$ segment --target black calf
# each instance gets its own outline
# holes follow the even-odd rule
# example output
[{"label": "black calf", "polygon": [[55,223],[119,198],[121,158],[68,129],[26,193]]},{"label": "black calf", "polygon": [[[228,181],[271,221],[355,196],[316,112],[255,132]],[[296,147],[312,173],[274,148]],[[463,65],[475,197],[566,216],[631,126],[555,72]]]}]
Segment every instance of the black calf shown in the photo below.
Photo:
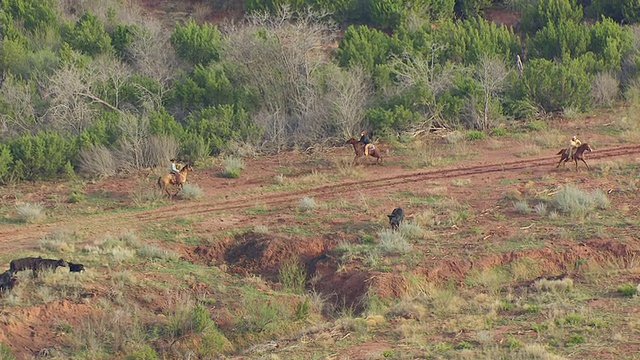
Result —
[{"label": "black calf", "polygon": [[403,221],[404,217],[402,208],[399,208],[399,207],[394,209],[390,215],[387,215],[389,218],[390,225],[393,230],[397,230],[402,221]]},{"label": "black calf", "polygon": [[80,272],[85,271],[84,265],[82,264],[77,263],[79,264],[69,262],[68,264],[69,266],[70,272]]}]

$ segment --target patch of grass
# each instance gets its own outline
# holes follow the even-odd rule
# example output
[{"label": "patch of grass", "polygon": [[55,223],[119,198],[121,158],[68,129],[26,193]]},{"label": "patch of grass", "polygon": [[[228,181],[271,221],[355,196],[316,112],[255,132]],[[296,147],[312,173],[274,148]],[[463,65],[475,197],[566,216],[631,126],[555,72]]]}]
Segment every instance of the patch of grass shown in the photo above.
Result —
[{"label": "patch of grass", "polygon": [[617,288],[618,293],[619,293],[623,296],[627,297],[631,297],[637,294],[638,288],[637,290],[637,286],[630,283],[624,283],[626,284],[619,285]]},{"label": "patch of grass", "polygon": [[517,213],[522,214],[527,214],[531,213],[532,209],[529,206],[526,200],[521,200],[514,202],[513,205]]},{"label": "patch of grass", "polygon": [[7,360],[16,360],[16,358],[13,354],[11,348],[3,342],[1,343],[0,344],[0,359]]},{"label": "patch of grass", "polygon": [[560,280],[553,280],[541,279],[537,281],[533,285],[534,289],[539,291],[543,291],[557,293],[564,293],[568,292],[572,290],[574,286],[574,281],[570,278],[565,278]]},{"label": "patch of grass", "polygon": [[67,199],[68,204],[69,203],[78,203],[83,202],[86,198],[86,194],[81,190],[72,190],[69,195]]},{"label": "patch of grass", "polygon": [[486,135],[483,131],[475,130],[471,130],[466,133],[466,139],[470,141],[481,140],[485,138],[487,136]]},{"label": "patch of grass", "polygon": [[192,200],[200,199],[204,197],[204,191],[197,185],[189,183],[184,183],[183,186],[182,190],[180,191],[179,196],[181,199]]},{"label": "patch of grass", "polygon": [[595,209],[605,209],[609,206],[610,201],[606,195],[601,190],[596,190],[591,193],[586,192],[572,186],[566,186],[554,196],[553,200],[558,209],[564,213],[576,217],[582,217]]},{"label": "patch of grass", "polygon": [[37,203],[22,203],[15,206],[16,213],[19,220],[25,223],[29,223],[36,222],[44,218],[45,216],[44,205]]},{"label": "patch of grass", "polygon": [[297,257],[293,256],[282,261],[279,266],[278,278],[284,289],[299,294],[303,293],[305,289],[305,283],[307,274],[304,265],[300,263]]},{"label": "patch of grass", "polygon": [[305,196],[299,201],[298,208],[299,210],[304,212],[311,211],[317,208],[318,206],[314,198],[309,197]]},{"label": "patch of grass", "polygon": [[543,131],[547,129],[547,124],[545,121],[541,120],[535,120],[528,122],[525,126],[526,130],[531,131]]},{"label": "patch of grass", "polygon": [[455,179],[450,183],[455,186],[466,186],[471,184],[471,180],[469,179]]},{"label": "patch of grass", "polygon": [[378,233],[379,245],[382,251],[387,254],[398,254],[402,255],[406,254],[411,251],[413,247],[405,237],[400,232],[389,229],[386,229]]},{"label": "patch of grass", "polygon": [[232,156],[227,156],[223,161],[222,165],[223,169],[221,175],[222,177],[231,178],[239,178],[242,171],[246,167],[242,159],[238,157]]},{"label": "patch of grass", "polygon": [[49,234],[45,237],[38,240],[38,244],[40,248],[48,251],[57,252],[64,252],[71,253],[75,251],[75,235],[71,233],[64,231],[54,231]]},{"label": "patch of grass", "polygon": [[506,136],[507,134],[507,130],[503,128],[495,128],[490,131],[490,136],[497,136],[495,137]]},{"label": "patch of grass", "polygon": [[136,252],[137,256],[148,259],[154,259],[167,260],[174,261],[180,258],[179,254],[172,250],[168,249],[161,248],[153,245],[146,244],[139,248]]}]

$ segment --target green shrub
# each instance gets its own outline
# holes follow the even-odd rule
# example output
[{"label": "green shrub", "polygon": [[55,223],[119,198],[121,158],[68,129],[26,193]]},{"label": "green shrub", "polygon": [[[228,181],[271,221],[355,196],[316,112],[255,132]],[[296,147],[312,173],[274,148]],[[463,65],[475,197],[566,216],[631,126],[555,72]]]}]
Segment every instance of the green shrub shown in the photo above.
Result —
[{"label": "green shrub", "polygon": [[307,273],[304,265],[300,263],[297,257],[293,256],[282,261],[279,266],[279,273],[278,278],[284,289],[285,289],[294,293],[302,293],[304,292]]},{"label": "green shrub", "polygon": [[499,137],[502,136],[506,136],[507,134],[507,130],[502,128],[493,128],[492,130],[491,128],[490,135],[493,136]]},{"label": "green shrub", "polygon": [[398,254],[402,255],[406,254],[411,251],[413,247],[408,241],[402,234],[401,232],[388,229],[386,229],[378,233],[379,243],[381,249],[384,253],[389,254]]},{"label": "green shrub", "polygon": [[224,159],[223,163],[223,167],[222,176],[228,178],[239,178],[241,171],[246,167],[242,159],[234,156],[229,156]]},{"label": "green shrub", "polygon": [[11,349],[8,345],[3,342],[1,343],[0,344],[0,359],[7,360],[15,360],[16,358],[13,354]]},{"label": "green shrub", "polygon": [[55,28],[57,25],[57,16],[56,14],[57,4],[55,0],[3,0],[0,4],[1,8],[6,11],[27,30],[31,32],[49,27]]},{"label": "green shrub", "polygon": [[486,135],[483,131],[475,130],[471,130],[466,133],[466,139],[472,141],[476,140],[480,140],[484,139]]},{"label": "green shrub", "polygon": [[525,126],[527,130],[532,131],[543,131],[547,129],[547,124],[545,121],[541,120],[532,120],[534,121],[527,122]]},{"label": "green shrub", "polygon": [[138,347],[134,350],[131,350],[126,356],[125,354],[124,360],[155,360],[159,359],[157,353],[150,345],[146,344],[136,346]]},{"label": "green shrub", "polygon": [[304,301],[300,301],[296,306],[294,313],[294,319],[297,320],[304,320],[308,317],[310,310],[309,298],[305,296],[305,297]]},{"label": "green shrub", "polygon": [[65,39],[73,48],[86,54],[92,56],[104,53],[109,53],[113,51],[109,34],[105,31],[104,26],[96,16],[89,12],[85,12],[82,16],[76,23],[73,28],[68,31],[65,37]]},{"label": "green shrub", "polygon": [[196,64],[206,64],[219,59],[219,49],[221,44],[222,36],[217,27],[211,24],[207,23],[200,26],[191,18],[186,24],[176,26],[171,36],[171,43],[179,56]]},{"label": "green shrub", "polygon": [[8,183],[10,172],[11,167],[12,169],[11,163],[12,165],[13,159],[10,150],[8,146],[4,144],[0,144],[0,184]]},{"label": "green shrub", "polygon": [[636,295],[638,290],[636,286],[630,283],[624,283],[626,284],[619,285],[617,289],[617,290],[622,296],[629,297]]},{"label": "green shrub", "polygon": [[17,138],[11,140],[8,144],[14,161],[14,172],[17,179],[27,180],[50,179],[65,174],[68,170],[67,165],[75,153],[75,149],[74,142],[57,133],[49,132],[40,132],[35,135],[25,134]]}]

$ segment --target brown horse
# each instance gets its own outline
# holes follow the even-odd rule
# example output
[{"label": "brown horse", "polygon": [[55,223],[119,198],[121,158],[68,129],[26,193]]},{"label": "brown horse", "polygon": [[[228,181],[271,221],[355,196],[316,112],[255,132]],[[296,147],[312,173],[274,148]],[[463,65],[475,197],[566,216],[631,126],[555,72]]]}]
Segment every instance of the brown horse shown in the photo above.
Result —
[{"label": "brown horse", "polygon": [[[351,138],[345,142],[348,144],[350,144],[353,146],[355,154],[354,165],[357,164],[357,160],[364,155],[365,151],[364,144],[355,138]],[[382,162],[382,155],[380,152],[379,148],[375,148],[369,150],[369,155],[376,158],[376,163]]]},{"label": "brown horse", "polygon": [[578,160],[582,161],[586,166],[588,170],[592,170],[591,169],[584,159],[583,155],[585,151],[592,152],[592,148],[586,142],[577,148],[571,159],[569,159],[568,153],[568,149],[563,149],[559,151],[556,155],[561,155],[561,158],[556,167],[557,169],[561,163],[565,166],[567,161],[575,161],[575,167],[578,172]]},{"label": "brown horse", "polygon": [[166,193],[169,198],[171,198],[171,194],[170,194],[168,189],[170,185],[177,185],[177,190],[173,196],[176,196],[182,188],[187,179],[188,172],[193,170],[192,164],[188,163],[179,170],[180,179],[178,183],[173,173],[170,173],[159,177],[157,183],[160,189]]}]

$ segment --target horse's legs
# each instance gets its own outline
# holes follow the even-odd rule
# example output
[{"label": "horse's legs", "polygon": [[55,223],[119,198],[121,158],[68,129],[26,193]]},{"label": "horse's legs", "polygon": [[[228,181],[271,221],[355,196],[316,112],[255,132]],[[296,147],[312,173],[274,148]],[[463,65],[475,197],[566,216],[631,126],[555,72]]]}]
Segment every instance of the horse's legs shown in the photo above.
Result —
[{"label": "horse's legs", "polygon": [[580,159],[586,166],[588,170],[592,170],[591,169],[584,159]]}]

